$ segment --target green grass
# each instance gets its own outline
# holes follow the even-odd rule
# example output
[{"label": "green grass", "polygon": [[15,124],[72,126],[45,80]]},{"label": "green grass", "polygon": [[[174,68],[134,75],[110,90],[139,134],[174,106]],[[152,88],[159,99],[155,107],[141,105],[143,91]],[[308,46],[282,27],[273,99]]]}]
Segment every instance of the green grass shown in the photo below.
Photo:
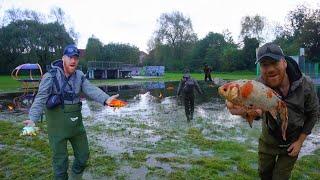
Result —
[{"label": "green grass", "polygon": [[21,83],[11,78],[13,77],[10,76],[0,76],[0,93],[9,92],[17,92],[22,90],[20,90],[21,84]]},{"label": "green grass", "polygon": [[[197,128],[192,128],[187,131],[186,140],[203,150],[212,150],[215,156],[208,157],[192,158],[185,160],[193,166],[189,169],[185,170],[179,170],[172,172],[169,176],[170,179],[259,179],[258,172],[258,156],[256,152],[248,151],[247,145],[229,141],[217,141],[206,139]],[[319,169],[320,165],[320,148],[314,154],[305,156],[298,160],[292,173],[292,179],[320,179]],[[172,162],[172,159],[166,160],[168,162]]]},{"label": "green grass", "polygon": [[[166,152],[170,152],[177,153],[179,149],[197,148],[207,151],[212,151],[213,156],[191,156],[187,158],[179,156],[173,157],[160,157],[156,158],[159,162],[173,164],[173,170],[170,174],[156,167],[148,167],[149,171],[148,176],[162,177],[162,179],[259,179],[257,170],[258,156],[256,152],[249,151],[247,144],[224,140],[222,141],[212,140],[205,138],[199,129],[195,128],[188,129],[182,144],[167,140],[158,142],[155,148],[151,152],[145,151],[134,151],[132,154],[124,153],[117,157],[113,157],[105,154],[105,150],[90,144],[90,157],[87,171],[91,173],[93,177],[117,177],[124,180],[128,175],[117,174],[117,171],[123,163],[135,168],[146,166],[146,162],[148,154]],[[0,179],[52,179],[53,173],[51,162],[51,151],[48,144],[47,136],[43,130],[39,135],[34,137],[20,137],[19,134],[23,126],[8,121],[0,120]],[[314,154],[305,156],[298,160],[292,174],[292,179],[320,179],[319,169],[320,165],[320,148]],[[174,166],[174,164],[189,164],[190,168],[185,169],[180,167]],[[45,124],[41,124],[41,130]]]},{"label": "green grass", "polygon": [[[93,84],[98,85],[121,85],[136,84],[134,83],[153,81],[153,82],[157,81],[161,81],[165,82],[170,81],[178,81],[182,78],[183,74],[184,73],[168,72],[163,76],[151,78],[135,79],[119,79],[97,80],[90,80]],[[15,92],[22,92],[21,88],[22,84],[19,82],[11,78],[11,76],[0,76],[0,93]],[[246,79],[253,79],[256,77],[255,72],[244,71],[242,72],[234,72],[216,73],[212,73],[212,78],[216,78],[215,77],[227,80]],[[203,80],[204,76],[204,74],[200,73],[192,73],[191,76],[196,79],[199,80]]]},{"label": "green grass", "polygon": [[[49,145],[47,136],[42,129],[43,129],[44,124],[39,124],[41,131],[39,135],[32,137],[19,136],[23,126],[22,125],[18,125],[8,121],[0,120],[0,179],[53,179],[53,173],[51,161],[52,154]],[[88,164],[88,170],[97,176],[112,176],[116,170],[118,165],[114,158],[103,154],[102,150],[95,147],[90,147],[90,158]],[[69,155],[73,154],[70,146],[68,146]],[[69,162],[69,170],[70,170],[72,162]]]}]

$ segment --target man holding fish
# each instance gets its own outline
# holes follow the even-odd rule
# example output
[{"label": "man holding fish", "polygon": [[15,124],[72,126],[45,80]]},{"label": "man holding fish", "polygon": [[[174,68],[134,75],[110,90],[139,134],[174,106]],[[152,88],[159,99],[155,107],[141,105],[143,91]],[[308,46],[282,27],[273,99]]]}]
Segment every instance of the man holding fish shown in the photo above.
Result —
[{"label": "man holding fish", "polygon": [[119,106],[119,103],[115,103],[116,99],[119,95],[110,96],[89,82],[85,77],[82,71],[77,70],[80,52],[75,45],[68,45],[64,50],[62,60],[56,60],[51,65],[52,69],[47,73],[45,74],[40,83],[38,92],[32,105],[29,112],[29,120],[24,121],[27,127],[33,127],[35,123],[40,119],[43,110],[45,110],[49,142],[53,155],[52,161],[55,179],[68,179],[68,160],[67,141],[70,141],[74,152],[75,157],[71,172],[70,179],[77,179],[81,178],[89,156],[89,150],[87,136],[82,120],[80,94],[82,92],[95,101],[105,105]]},{"label": "man holding fish", "polygon": [[262,118],[262,132],[259,141],[259,174],[262,179],[289,179],[293,168],[304,141],[310,133],[318,119],[319,109],[319,102],[315,88],[310,78],[302,74],[296,62],[291,58],[284,55],[282,50],[278,45],[271,43],[267,43],[258,49],[256,63],[260,63],[261,76],[256,81],[250,80],[240,80],[225,84],[219,88],[219,93],[227,99],[226,103],[229,110],[233,115],[239,115],[246,119],[251,124],[253,119]]}]

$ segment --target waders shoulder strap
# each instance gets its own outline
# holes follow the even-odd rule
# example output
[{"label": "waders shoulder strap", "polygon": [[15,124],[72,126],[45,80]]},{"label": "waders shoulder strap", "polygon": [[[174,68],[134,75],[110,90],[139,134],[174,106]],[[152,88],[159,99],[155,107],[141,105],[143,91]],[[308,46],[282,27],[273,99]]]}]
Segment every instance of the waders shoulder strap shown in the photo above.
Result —
[{"label": "waders shoulder strap", "polygon": [[55,85],[57,89],[59,95],[60,93],[61,95],[61,92],[59,84],[56,76],[57,70],[56,68],[53,68],[49,71],[53,78],[53,82]]}]

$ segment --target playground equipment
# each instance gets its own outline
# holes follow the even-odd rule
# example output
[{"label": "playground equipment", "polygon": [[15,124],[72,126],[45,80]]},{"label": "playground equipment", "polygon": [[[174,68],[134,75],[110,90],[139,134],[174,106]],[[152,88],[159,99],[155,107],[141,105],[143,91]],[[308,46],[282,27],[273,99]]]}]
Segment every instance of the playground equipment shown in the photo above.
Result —
[{"label": "playground equipment", "polygon": [[30,107],[33,101],[37,91],[40,81],[42,77],[43,73],[41,66],[38,64],[23,64],[18,66],[12,71],[11,76],[14,79],[22,83],[22,87],[23,93],[22,95],[14,98],[13,101],[14,105],[20,109],[22,109]]}]

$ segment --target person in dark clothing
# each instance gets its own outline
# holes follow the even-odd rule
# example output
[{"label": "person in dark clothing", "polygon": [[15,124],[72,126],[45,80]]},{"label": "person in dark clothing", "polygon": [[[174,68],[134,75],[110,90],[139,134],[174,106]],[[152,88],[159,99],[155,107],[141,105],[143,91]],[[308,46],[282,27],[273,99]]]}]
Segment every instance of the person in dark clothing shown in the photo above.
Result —
[{"label": "person in dark clothing", "polygon": [[212,81],[211,74],[212,70],[206,63],[204,65],[204,69],[203,69],[205,76],[204,80],[207,81],[207,80]]},{"label": "person in dark clothing", "polygon": [[260,63],[261,76],[257,80],[263,83],[274,90],[280,95],[282,100],[286,103],[288,110],[288,127],[286,131],[287,140],[283,140],[281,136],[281,124],[277,119],[273,119],[272,115],[268,112],[264,112],[260,109],[255,109],[247,110],[242,107],[237,106],[227,101],[227,106],[231,114],[238,115],[244,117],[248,111],[255,111],[262,119],[262,132],[259,139],[258,153],[259,157],[259,174],[262,179],[289,179],[293,168],[305,139],[310,133],[318,119],[319,111],[319,102],[315,88],[310,78],[301,73],[297,63],[291,58],[284,55],[281,49],[278,45],[271,43],[267,43],[259,48],[258,50],[256,63]]},{"label": "person in dark clothing", "polygon": [[201,90],[199,85],[195,79],[191,78],[190,74],[186,72],[186,74],[184,74],[179,84],[177,94],[179,97],[182,93],[183,97],[185,109],[185,112],[187,119],[188,122],[193,119],[194,107],[194,97],[195,99],[194,90],[195,88],[199,94],[203,94]]}]

